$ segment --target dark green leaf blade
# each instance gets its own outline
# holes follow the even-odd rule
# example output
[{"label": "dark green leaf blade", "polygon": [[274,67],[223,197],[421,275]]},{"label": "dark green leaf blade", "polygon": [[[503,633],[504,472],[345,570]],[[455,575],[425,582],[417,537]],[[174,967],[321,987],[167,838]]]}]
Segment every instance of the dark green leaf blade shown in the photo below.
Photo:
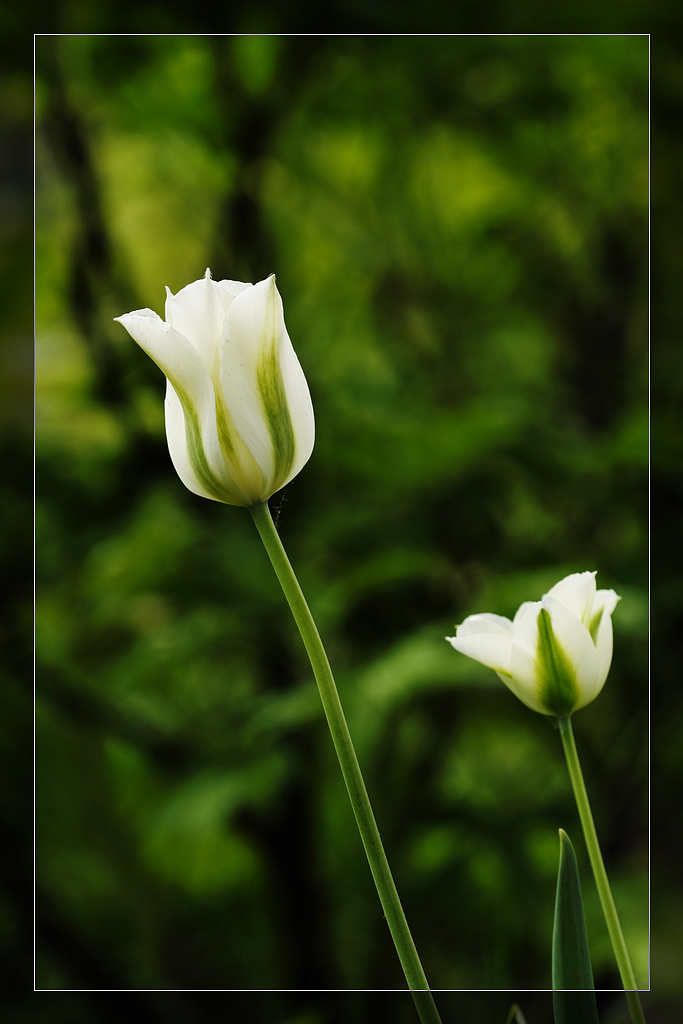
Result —
[{"label": "dark green leaf blade", "polygon": [[577,862],[573,847],[566,833],[560,828],[560,858],[556,899],[552,949],[552,969],[553,1001],[555,1024],[599,1024]]}]

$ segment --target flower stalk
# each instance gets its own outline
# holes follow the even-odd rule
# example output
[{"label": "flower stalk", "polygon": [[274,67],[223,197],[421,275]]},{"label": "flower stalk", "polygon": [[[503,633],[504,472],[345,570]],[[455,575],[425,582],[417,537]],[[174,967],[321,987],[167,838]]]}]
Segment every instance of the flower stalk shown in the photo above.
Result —
[{"label": "flower stalk", "polygon": [[571,716],[557,718],[571,782],[600,901],[628,1004],[633,1024],[646,1024],[633,970],[606,872],[574,738]]},{"label": "flower stalk", "polygon": [[249,510],[289,605],[303,641],[315,676],[332,739],[359,831],[383,910],[409,987],[413,992],[413,997],[422,1024],[440,1024],[440,1017],[435,1004],[410,931],[384,850],[328,659],[314,620],[271,517],[267,502],[251,505]]}]

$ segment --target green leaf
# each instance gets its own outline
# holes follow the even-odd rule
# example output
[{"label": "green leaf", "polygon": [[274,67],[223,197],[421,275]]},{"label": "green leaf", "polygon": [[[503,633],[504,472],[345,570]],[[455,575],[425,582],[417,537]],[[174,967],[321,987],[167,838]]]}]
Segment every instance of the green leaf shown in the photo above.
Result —
[{"label": "green leaf", "polygon": [[599,1024],[591,963],[586,930],[578,867],[573,847],[566,833],[560,828],[560,855],[552,948],[552,969],[553,1003],[555,1024]]}]

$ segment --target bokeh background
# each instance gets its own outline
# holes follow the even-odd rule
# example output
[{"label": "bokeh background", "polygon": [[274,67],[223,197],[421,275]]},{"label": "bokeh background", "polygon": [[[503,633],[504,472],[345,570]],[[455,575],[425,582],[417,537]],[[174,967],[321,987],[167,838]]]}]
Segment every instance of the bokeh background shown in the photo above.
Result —
[{"label": "bokeh background", "polygon": [[[36,39],[36,987],[40,990],[186,990],[173,1004],[137,997],[146,1020],[214,1019],[197,990],[271,989],[261,1020],[370,1020],[375,997],[359,993],[328,1008],[292,998],[292,991],[402,989],[403,981],[346,799],[305,654],[248,513],[192,496],[174,475],[164,440],[162,375],[111,318],[136,307],[163,310],[164,284],[175,290],[204,274],[254,281],[276,272],[289,331],[312,390],[318,431],[312,461],[270,504],[328,649],[389,858],[428,977],[435,990],[502,990],[495,1004],[470,997],[475,1019],[504,1020],[513,991],[530,1021],[550,1018],[548,999],[523,990],[547,989],[559,826],[570,832],[579,856],[597,988],[619,988],[555,729],[515,700],[493,674],[454,653],[443,639],[464,616],[479,609],[509,614],[571,571],[597,568],[599,585],[619,591],[613,668],[600,699],[575,717],[575,731],[608,868],[639,982],[649,987],[648,390],[648,38],[644,36],[85,36]],[[666,1020],[679,983],[673,942],[682,902],[671,888],[677,862],[672,852],[653,877],[653,912],[662,939],[653,1020]],[[604,1021],[625,1020],[624,998],[606,993],[600,1003]],[[679,769],[672,724],[661,767]],[[62,1004],[66,1020],[87,1019],[87,1003]],[[672,585],[662,601],[672,621],[681,604]],[[392,1018],[413,1019],[411,1004],[401,997]]]}]

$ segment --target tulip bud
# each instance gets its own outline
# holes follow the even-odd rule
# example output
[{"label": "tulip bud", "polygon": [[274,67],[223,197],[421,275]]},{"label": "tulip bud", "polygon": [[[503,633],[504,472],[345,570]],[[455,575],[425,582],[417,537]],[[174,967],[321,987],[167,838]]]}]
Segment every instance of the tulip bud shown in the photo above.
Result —
[{"label": "tulip bud", "polygon": [[164,321],[150,309],[139,310],[115,318],[167,376],[165,411],[167,439],[173,465],[185,486],[195,494],[229,504],[247,507],[265,501],[298,473],[311,456],[314,440],[314,418],[309,389],[285,327],[282,302],[273,276],[255,285],[227,280],[214,282],[207,268],[205,277],[182,288],[175,296],[167,289]]},{"label": "tulip bud", "polygon": [[495,670],[501,679],[520,700],[533,710],[546,715],[566,717],[594,700],[603,687],[611,664],[613,643],[611,615],[620,597],[612,590],[596,590],[595,571],[571,574],[558,583],[538,602],[523,602],[512,621],[499,615],[485,613],[469,616],[456,630],[456,636],[446,638],[456,650]]}]

